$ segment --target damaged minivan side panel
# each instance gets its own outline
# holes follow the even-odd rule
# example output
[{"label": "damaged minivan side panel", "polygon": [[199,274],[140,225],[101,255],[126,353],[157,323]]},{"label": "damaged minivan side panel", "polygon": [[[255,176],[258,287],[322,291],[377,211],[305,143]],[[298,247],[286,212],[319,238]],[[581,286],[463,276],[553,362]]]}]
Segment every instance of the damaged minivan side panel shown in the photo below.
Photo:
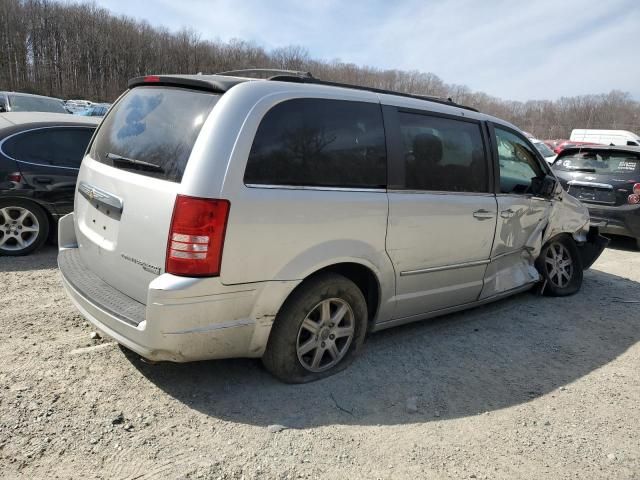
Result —
[{"label": "damaged minivan side panel", "polygon": [[[595,229],[590,233],[589,216],[587,208],[563,190],[560,184],[546,164],[520,134],[505,125],[490,126],[496,168],[497,198],[499,215],[491,258],[485,276],[485,282],[479,300],[485,300],[500,294],[540,281],[541,277],[535,265],[543,247],[548,241],[562,234],[571,234],[578,247],[584,269],[588,268],[599,255],[607,242]],[[513,178],[524,177],[528,174],[546,178],[554,185],[549,195],[519,193],[521,186]],[[517,163],[527,157],[531,165]],[[532,184],[527,193],[534,189]],[[508,150],[515,147],[516,152]]]}]

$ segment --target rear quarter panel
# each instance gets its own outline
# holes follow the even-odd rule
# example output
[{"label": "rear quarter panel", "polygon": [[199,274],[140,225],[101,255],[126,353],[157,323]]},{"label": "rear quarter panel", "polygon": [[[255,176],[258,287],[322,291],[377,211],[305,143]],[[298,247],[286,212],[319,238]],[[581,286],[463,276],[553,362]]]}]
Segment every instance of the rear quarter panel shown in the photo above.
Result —
[{"label": "rear quarter panel", "polygon": [[[257,82],[238,85],[224,95],[205,125],[193,153],[183,179],[182,190],[189,195],[224,198],[231,202],[221,269],[221,281],[227,285],[253,282],[299,280],[326,266],[343,262],[354,262],[367,266],[377,275],[382,291],[382,298],[392,298],[394,294],[393,268],[385,250],[388,209],[388,201],[385,190],[364,190],[250,187],[244,184],[244,171],[256,131],[263,116],[277,103],[294,98],[329,98],[378,103],[377,95],[367,92],[323,88],[309,85],[273,85],[278,82]],[[386,309],[381,304],[380,315]]]}]

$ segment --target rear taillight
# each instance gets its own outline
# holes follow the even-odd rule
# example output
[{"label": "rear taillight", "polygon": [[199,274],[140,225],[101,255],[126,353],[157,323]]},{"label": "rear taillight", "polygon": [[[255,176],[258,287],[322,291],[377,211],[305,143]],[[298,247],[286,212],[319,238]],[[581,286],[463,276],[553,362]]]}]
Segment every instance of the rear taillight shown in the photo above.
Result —
[{"label": "rear taillight", "polygon": [[640,183],[635,183],[633,186],[633,193],[637,195],[640,195]]},{"label": "rear taillight", "polygon": [[178,195],[175,204],[167,247],[166,272],[177,275],[190,276],[218,276],[220,272],[226,225],[231,204],[226,200],[200,198]]},{"label": "rear taillight", "polygon": [[640,195],[638,194],[633,194],[629,195],[627,200],[628,204],[639,204],[640,202]]},{"label": "rear taillight", "polygon": [[7,176],[8,180],[13,182],[20,183],[22,179],[22,175],[19,173],[12,173]]}]

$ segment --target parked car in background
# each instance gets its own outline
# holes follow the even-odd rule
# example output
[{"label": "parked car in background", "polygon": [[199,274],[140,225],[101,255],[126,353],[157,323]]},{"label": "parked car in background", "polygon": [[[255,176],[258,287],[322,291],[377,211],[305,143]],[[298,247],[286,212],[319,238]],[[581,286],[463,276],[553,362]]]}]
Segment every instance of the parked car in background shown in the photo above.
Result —
[{"label": "parked car in background", "polygon": [[554,162],[557,155],[542,141],[531,136],[529,139],[543,157],[547,163],[551,164]]},{"label": "parked car in background", "polygon": [[103,117],[107,112],[111,104],[94,104],[83,111],[79,112],[78,115],[84,116]]},{"label": "parked car in background", "polygon": [[13,92],[0,92],[0,113],[7,112],[44,112],[68,114],[63,101],[56,98],[30,94]]},{"label": "parked car in background", "polygon": [[575,141],[567,140],[561,142],[557,144],[555,148],[553,149],[554,153],[558,154],[565,149],[569,148],[587,146],[596,146],[600,144],[589,142],[581,142]]},{"label": "parked car in background", "polygon": [[261,357],[270,372],[286,382],[307,382],[343,370],[361,349],[366,333],[475,306],[544,284],[545,294],[563,296],[579,291],[583,271],[597,258],[607,242],[590,228],[587,209],[563,190],[538,152],[515,126],[452,102],[322,81],[286,72],[266,81],[219,75],[152,76],[135,79],[102,121],[81,166],[73,213],[60,220],[58,262],[66,292],[80,311],[99,330],[145,358],[181,362],[214,358]]},{"label": "parked car in background", "polygon": [[640,146],[640,136],[632,132],[623,130],[584,129],[573,129],[570,138],[571,141],[582,142],[592,142],[596,144],[611,145]]},{"label": "parked car in background", "polygon": [[561,152],[552,167],[555,174],[568,192],[588,206],[592,223],[597,224],[603,234],[616,234],[634,238],[640,249],[640,148],[621,146],[589,146],[580,148],[568,148]]},{"label": "parked car in background", "polygon": [[1,113],[0,118],[0,255],[25,255],[39,248],[49,236],[55,238],[55,229],[58,218],[72,210],[74,189],[81,160],[99,119],[73,116],[68,114],[30,113]]},{"label": "parked car in background", "polygon": [[561,143],[569,140],[567,139],[548,139],[543,141],[551,150],[555,152],[555,148]]},{"label": "parked car in background", "polygon": [[86,100],[65,100],[65,107],[70,113],[74,114],[78,114],[85,111],[91,107],[94,103],[90,101]]}]

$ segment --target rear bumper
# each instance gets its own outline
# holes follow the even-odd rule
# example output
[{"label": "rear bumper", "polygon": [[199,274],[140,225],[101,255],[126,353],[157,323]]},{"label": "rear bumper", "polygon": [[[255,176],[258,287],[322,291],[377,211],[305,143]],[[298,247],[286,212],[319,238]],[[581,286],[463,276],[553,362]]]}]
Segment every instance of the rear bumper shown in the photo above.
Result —
[{"label": "rear bumper", "polygon": [[626,236],[640,239],[640,205],[625,205],[614,207],[587,205],[590,215],[592,224],[598,226],[602,234],[610,234]]},{"label": "rear bumper", "polygon": [[218,279],[196,279],[163,274],[149,284],[147,305],[140,303],[107,284],[82,263],[78,249],[63,246],[69,241],[68,223],[72,213],[61,221],[61,245],[58,262],[64,287],[73,304],[96,329],[129,349],[150,360],[179,362],[236,357],[259,357],[263,354],[275,315],[283,301],[298,282],[267,282],[234,286],[223,286]]}]

